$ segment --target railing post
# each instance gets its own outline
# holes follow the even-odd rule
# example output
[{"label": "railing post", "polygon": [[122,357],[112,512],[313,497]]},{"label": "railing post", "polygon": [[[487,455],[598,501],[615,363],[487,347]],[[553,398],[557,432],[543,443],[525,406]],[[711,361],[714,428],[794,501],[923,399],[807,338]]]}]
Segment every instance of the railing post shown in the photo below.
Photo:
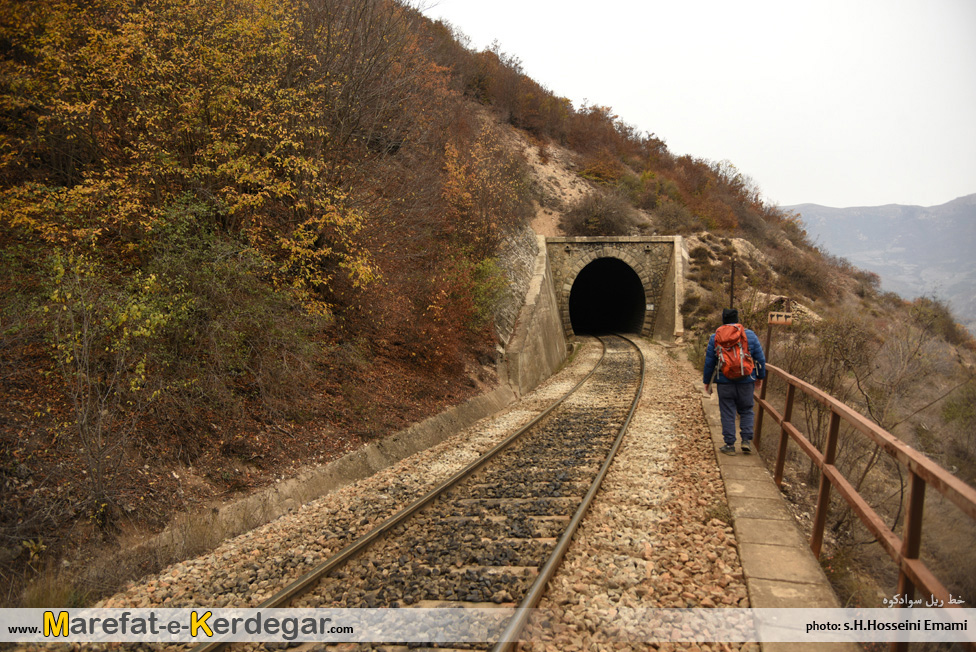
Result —
[{"label": "railing post", "polygon": [[836,458],[837,441],[840,428],[841,416],[832,409],[827,439],[824,454],[823,467],[821,471],[820,483],[810,546],[815,556],[819,559],[821,552],[830,499],[830,483],[826,471],[827,465],[833,465]]},{"label": "railing post", "polygon": [[767,324],[767,328],[765,342],[764,351],[764,356],[768,362],[770,357],[771,339],[771,330],[772,324],[770,319]]},{"label": "railing post", "polygon": [[[906,512],[903,534],[901,553],[903,559],[918,559],[920,552],[923,512],[926,482],[912,470],[910,477],[909,497]],[[904,567],[900,563],[897,594],[905,598],[903,604],[909,604],[915,593],[915,588],[914,584],[905,572]],[[890,647],[893,652],[904,652],[908,650],[908,642],[893,642]]]},{"label": "railing post", "polygon": [[[754,441],[756,453],[760,453],[762,427],[764,411],[760,404],[756,419],[754,431]],[[772,325],[770,321],[767,324],[766,338],[764,352],[764,356],[767,361],[769,360],[769,353],[771,338],[771,331]],[[760,392],[760,399],[766,400],[767,387],[770,376],[767,371],[766,377],[762,382],[762,386]]]},{"label": "railing post", "polygon": [[[760,451],[764,410],[761,403],[758,407],[754,429],[754,444],[756,452],[759,453]],[[762,382],[759,397],[761,400],[765,400],[767,392],[767,388],[770,377],[768,374]]]},{"label": "railing post", "polygon": [[[904,559],[919,559],[920,550],[923,512],[926,483],[920,476],[911,471],[909,497],[905,520],[901,554]],[[901,567],[899,573],[898,593],[902,595],[914,594],[915,587]]]},{"label": "railing post", "polygon": [[786,404],[781,428],[781,432],[776,461],[774,479],[777,485],[781,487],[783,477],[788,437],[786,425],[791,420],[796,386],[787,378],[788,385],[787,390]]}]

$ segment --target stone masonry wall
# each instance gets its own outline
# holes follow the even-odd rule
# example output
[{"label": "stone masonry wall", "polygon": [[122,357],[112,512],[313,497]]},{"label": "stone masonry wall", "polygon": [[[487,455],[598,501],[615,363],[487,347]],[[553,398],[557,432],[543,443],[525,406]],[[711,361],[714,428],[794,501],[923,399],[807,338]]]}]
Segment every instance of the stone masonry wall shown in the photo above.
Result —
[{"label": "stone masonry wall", "polygon": [[682,327],[675,307],[681,303],[676,295],[680,288],[676,249],[680,252],[680,236],[624,237],[550,237],[546,242],[563,327],[568,336],[574,334],[570,320],[569,299],[576,276],[589,264],[600,258],[616,258],[628,264],[640,278],[644,288],[646,311],[641,335],[663,339],[680,338]]}]

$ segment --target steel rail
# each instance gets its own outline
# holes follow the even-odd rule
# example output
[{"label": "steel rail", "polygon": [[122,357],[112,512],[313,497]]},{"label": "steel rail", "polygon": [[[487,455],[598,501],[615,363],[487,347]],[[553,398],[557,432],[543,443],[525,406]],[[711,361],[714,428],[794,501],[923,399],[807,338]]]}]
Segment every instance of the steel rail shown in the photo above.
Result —
[{"label": "steel rail", "polygon": [[[392,529],[412,516],[463,480],[471,476],[550,414],[592,377],[600,367],[606,357],[606,343],[598,337],[602,346],[600,358],[588,374],[563,395],[530,421],[469,465],[361,537],[315,567],[257,606],[257,609],[279,608],[312,589],[326,575],[351,560]],[[211,641],[194,646],[191,652],[214,652],[222,649],[232,641]],[[641,365],[643,377],[643,356]]]},{"label": "steel rail", "polygon": [[632,345],[638,354],[640,362],[640,370],[638,386],[628,414],[602,466],[571,520],[566,530],[555,547],[549,559],[543,567],[494,647],[491,652],[509,652],[515,645],[531,614],[531,610],[538,605],[549,582],[569,547],[576,532],[607,474],[640,401],[643,389],[645,373],[645,361],[643,353],[634,341],[622,335],[617,335]]}]

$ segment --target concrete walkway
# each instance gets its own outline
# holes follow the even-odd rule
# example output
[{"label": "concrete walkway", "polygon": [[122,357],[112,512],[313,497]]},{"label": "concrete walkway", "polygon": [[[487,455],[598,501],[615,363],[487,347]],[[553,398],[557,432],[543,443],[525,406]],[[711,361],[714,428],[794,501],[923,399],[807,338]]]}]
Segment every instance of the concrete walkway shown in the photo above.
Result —
[{"label": "concrete walkway", "polygon": [[[801,533],[778,487],[758,454],[745,455],[738,450],[734,457],[717,451],[724,444],[716,393],[702,398],[705,415],[710,429],[723,479],[752,608],[840,608],[839,603],[807,540]],[[860,649],[855,644],[839,643],[800,644],[795,643],[764,643],[761,648],[766,652],[776,652],[801,649],[813,649],[834,652],[854,652]]]}]

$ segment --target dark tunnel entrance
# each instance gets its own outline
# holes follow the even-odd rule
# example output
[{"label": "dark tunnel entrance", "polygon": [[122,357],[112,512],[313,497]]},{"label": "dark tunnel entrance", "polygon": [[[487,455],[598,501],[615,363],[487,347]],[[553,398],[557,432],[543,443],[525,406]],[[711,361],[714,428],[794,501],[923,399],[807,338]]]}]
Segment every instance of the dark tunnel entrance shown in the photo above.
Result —
[{"label": "dark tunnel entrance", "polygon": [[573,284],[569,299],[570,322],[575,334],[589,334],[613,332],[641,333],[645,315],[645,291],[639,276],[627,263],[615,258],[600,258],[593,261],[580,271]]}]

